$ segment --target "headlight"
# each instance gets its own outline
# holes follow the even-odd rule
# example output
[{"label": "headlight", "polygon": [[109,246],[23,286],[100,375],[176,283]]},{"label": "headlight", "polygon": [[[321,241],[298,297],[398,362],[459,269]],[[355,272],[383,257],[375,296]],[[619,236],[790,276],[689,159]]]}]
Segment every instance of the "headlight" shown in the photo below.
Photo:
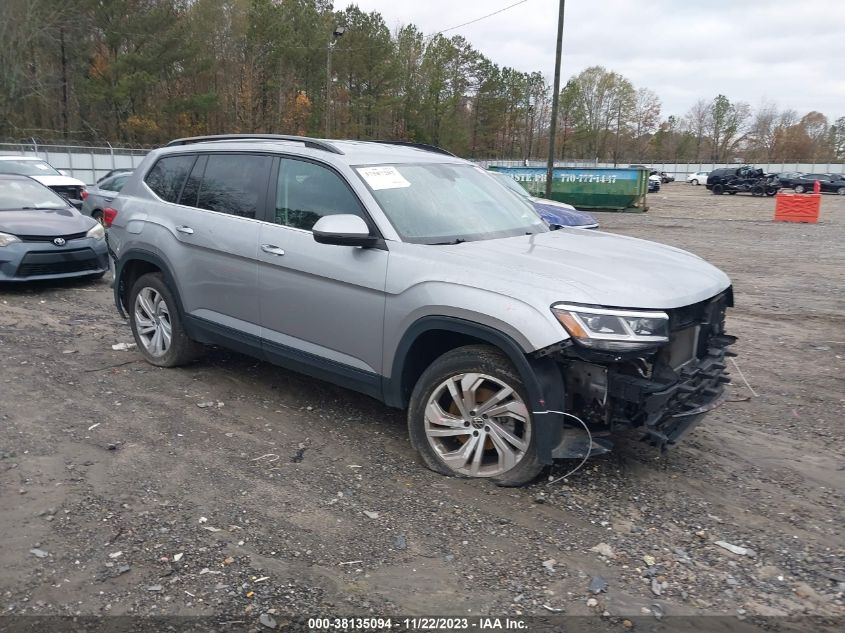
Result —
[{"label": "headlight", "polygon": [[20,242],[19,238],[13,235],[0,232],[0,247],[4,247],[14,243]]},{"label": "headlight", "polygon": [[93,238],[97,240],[102,240],[105,236],[105,231],[102,225],[98,224],[90,229],[87,233],[87,237]]},{"label": "headlight", "polygon": [[669,338],[669,319],[667,313],[656,311],[640,311],[597,308],[566,304],[554,304],[551,309],[555,316],[578,343],[588,348],[613,351],[628,351],[646,349],[668,342]]}]

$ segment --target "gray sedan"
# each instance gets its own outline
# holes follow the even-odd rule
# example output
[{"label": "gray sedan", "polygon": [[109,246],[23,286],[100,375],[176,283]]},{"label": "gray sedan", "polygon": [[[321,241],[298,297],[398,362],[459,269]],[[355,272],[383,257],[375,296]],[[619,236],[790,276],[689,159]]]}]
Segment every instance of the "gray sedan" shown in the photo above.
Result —
[{"label": "gray sedan", "polygon": [[101,223],[103,222],[103,210],[108,207],[121,190],[132,172],[128,172],[119,172],[102,180],[96,185],[89,188],[87,197],[83,202],[81,210],[83,214],[91,217]]},{"label": "gray sedan", "polygon": [[92,219],[82,215],[66,200],[32,178],[18,175],[0,175],[0,282],[10,281],[21,282],[38,280],[82,277],[101,278],[109,268],[104,228]]}]

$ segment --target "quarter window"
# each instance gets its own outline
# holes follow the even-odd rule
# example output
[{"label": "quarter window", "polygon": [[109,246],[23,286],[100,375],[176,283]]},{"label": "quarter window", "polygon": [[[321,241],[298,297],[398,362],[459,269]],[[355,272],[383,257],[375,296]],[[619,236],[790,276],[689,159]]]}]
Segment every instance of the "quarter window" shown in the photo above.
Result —
[{"label": "quarter window", "polygon": [[183,184],[195,159],[195,155],[174,155],[159,159],[145,178],[145,182],[156,195],[163,200],[174,203],[178,201]]},{"label": "quarter window", "polygon": [[311,162],[292,159],[281,159],[276,198],[275,213],[275,223],[309,231],[322,216],[340,214],[354,214],[363,218],[364,214],[360,203],[347,184],[333,171]]},{"label": "quarter window", "polygon": [[[213,154],[208,156],[197,195],[196,207],[248,218],[255,218],[263,192],[267,189],[270,156],[260,155]],[[193,204],[187,198],[183,204]],[[186,185],[186,194],[191,192]]]}]

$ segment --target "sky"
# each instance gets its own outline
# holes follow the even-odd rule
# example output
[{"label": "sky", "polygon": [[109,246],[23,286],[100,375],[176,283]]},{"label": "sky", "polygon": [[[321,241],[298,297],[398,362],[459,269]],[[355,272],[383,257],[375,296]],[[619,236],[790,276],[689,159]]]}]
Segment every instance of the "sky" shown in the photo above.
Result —
[{"label": "sky", "polygon": [[[663,116],[684,114],[696,100],[723,94],[733,101],[745,101],[755,109],[766,103],[797,110],[800,116],[815,109],[833,120],[845,115],[845,27],[845,0],[570,0],[566,3],[561,84],[588,66],[600,65],[625,75],[636,87],[649,87],[661,97]],[[550,83],[553,77],[558,0],[526,0],[521,4],[476,23],[443,33],[448,36],[461,34],[493,62],[523,71],[542,71]],[[364,11],[379,10],[390,30],[412,22],[427,35],[472,20],[512,4],[519,0],[335,0],[336,10],[354,2]]]}]

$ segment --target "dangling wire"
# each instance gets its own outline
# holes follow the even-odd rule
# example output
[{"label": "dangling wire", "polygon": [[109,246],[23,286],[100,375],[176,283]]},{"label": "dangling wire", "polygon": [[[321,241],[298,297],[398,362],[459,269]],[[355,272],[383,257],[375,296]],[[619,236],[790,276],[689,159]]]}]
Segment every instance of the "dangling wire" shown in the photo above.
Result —
[{"label": "dangling wire", "polygon": [[576,467],[564,475],[557,478],[547,483],[547,485],[551,485],[572,475],[583,467],[590,455],[592,444],[592,436],[588,427],[579,417],[572,414],[560,411],[550,410],[544,411],[534,411],[534,415],[554,413],[573,418],[579,422],[587,433],[589,442],[588,447],[582,460]]}]

